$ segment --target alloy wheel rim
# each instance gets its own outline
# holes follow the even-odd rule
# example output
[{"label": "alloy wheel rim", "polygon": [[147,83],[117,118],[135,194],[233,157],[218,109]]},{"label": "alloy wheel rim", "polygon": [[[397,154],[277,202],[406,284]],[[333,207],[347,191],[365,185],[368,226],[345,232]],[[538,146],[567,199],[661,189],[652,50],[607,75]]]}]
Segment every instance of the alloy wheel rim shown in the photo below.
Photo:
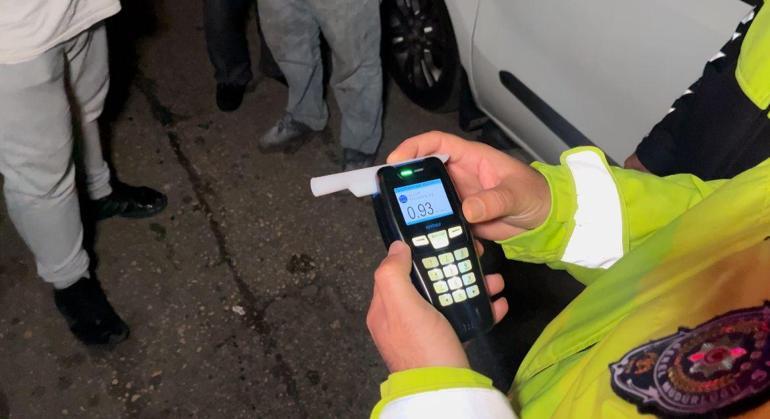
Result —
[{"label": "alloy wheel rim", "polygon": [[389,39],[392,54],[399,72],[404,76],[413,87],[422,90],[430,89],[440,83],[445,73],[444,66],[447,53],[447,40],[435,14],[433,0],[393,0],[394,7],[388,21]]}]

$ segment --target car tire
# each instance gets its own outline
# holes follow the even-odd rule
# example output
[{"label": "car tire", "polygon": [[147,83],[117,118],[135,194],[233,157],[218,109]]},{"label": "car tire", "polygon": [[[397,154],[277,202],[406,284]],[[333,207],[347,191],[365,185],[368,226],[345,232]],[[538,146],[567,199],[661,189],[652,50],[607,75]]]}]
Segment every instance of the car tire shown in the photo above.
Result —
[{"label": "car tire", "polygon": [[462,72],[457,49],[457,45],[449,14],[443,0],[383,0],[381,13],[382,21],[382,57],[386,71],[410,100],[425,109],[434,112],[449,112],[457,109],[460,97]]}]

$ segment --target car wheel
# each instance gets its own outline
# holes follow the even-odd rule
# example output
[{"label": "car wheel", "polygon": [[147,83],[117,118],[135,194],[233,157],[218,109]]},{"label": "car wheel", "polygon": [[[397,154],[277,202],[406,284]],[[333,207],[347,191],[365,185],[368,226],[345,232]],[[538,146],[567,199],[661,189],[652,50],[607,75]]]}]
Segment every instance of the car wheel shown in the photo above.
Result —
[{"label": "car wheel", "polygon": [[456,42],[450,18],[444,2],[440,0],[383,0],[382,5],[382,54],[385,67],[388,73],[411,101],[428,110],[436,112],[447,112],[457,109],[461,86],[460,79],[462,75]]}]

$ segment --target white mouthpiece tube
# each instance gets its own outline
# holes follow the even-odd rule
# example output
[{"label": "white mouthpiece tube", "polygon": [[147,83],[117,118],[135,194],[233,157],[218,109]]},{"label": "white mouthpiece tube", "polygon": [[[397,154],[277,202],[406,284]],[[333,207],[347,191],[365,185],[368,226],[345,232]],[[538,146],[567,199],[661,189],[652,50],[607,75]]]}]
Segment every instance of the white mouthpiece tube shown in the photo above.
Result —
[{"label": "white mouthpiece tube", "polygon": [[[357,197],[361,197],[376,194],[378,190],[376,178],[376,174],[379,169],[389,165],[379,165],[366,168],[345,172],[337,173],[319,177],[312,178],[310,184],[313,195],[317,197],[347,189]],[[412,160],[398,163],[400,165],[421,160],[428,157],[436,157],[445,163],[450,156],[442,154],[438,155],[427,156]]]}]

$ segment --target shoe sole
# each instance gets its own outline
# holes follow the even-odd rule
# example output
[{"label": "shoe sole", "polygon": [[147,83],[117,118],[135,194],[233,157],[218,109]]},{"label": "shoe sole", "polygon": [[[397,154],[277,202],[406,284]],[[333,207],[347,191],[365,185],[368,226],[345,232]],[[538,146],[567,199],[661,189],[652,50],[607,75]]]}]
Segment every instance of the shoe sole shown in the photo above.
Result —
[{"label": "shoe sole", "polygon": [[117,335],[110,335],[108,341],[105,345],[109,346],[113,346],[118,344],[126,340],[127,340],[130,335],[130,330],[127,326],[124,331],[121,334]]},{"label": "shoe sole", "polygon": [[[168,202],[167,198],[164,196],[162,203],[158,206],[153,209],[148,211],[149,212],[144,212],[140,214],[117,214],[115,215],[124,218],[133,219],[137,219],[148,218],[156,215],[166,209]],[[106,218],[111,218],[110,216]]]},{"label": "shoe sole", "polygon": [[106,342],[102,342],[88,341],[82,339],[76,335],[75,336],[80,342],[88,346],[95,347],[101,347],[110,349],[123,342],[127,340],[130,335],[130,330],[127,326],[120,334],[110,334]]},{"label": "shoe sole", "polygon": [[110,348],[128,339],[130,335],[130,329],[123,321],[123,330],[118,334],[111,334],[107,337],[107,341],[105,342],[86,339],[80,336],[72,330],[72,326],[75,321],[75,319],[65,312],[60,310],[60,312],[72,334],[78,341],[88,346],[97,346]]}]

